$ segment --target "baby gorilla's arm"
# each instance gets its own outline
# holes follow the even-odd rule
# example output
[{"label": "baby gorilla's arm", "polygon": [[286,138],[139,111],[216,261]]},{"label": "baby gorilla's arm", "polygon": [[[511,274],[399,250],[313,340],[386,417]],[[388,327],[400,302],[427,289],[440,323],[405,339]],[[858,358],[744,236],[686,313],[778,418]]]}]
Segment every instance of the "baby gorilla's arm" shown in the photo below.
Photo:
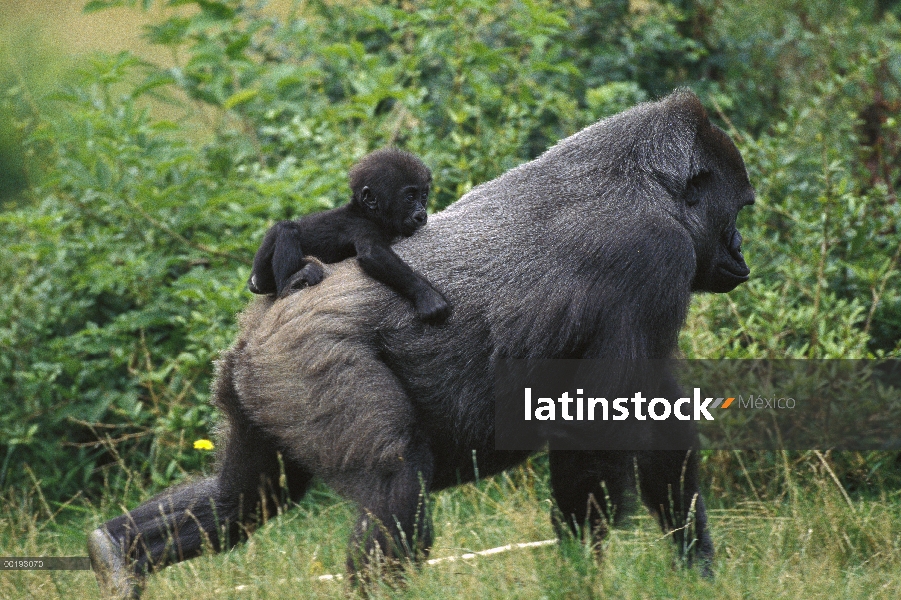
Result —
[{"label": "baby gorilla's arm", "polygon": [[451,308],[444,296],[431,285],[428,280],[413,270],[410,266],[394,253],[387,244],[367,239],[357,241],[357,258],[362,269],[371,277],[387,285],[413,303],[417,317],[426,322],[441,322],[449,316]]}]

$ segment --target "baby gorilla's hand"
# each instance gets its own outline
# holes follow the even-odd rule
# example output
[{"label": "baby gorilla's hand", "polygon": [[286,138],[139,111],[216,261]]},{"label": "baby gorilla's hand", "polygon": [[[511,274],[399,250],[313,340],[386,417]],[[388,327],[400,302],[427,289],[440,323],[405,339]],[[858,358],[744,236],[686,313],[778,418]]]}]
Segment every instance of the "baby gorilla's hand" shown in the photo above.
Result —
[{"label": "baby gorilla's hand", "polygon": [[317,284],[323,280],[325,274],[320,264],[313,262],[309,262],[299,271],[290,278],[288,284],[279,296],[279,298],[283,298],[293,293]]},{"label": "baby gorilla's hand", "polygon": [[414,300],[414,306],[417,317],[424,322],[436,324],[442,322],[447,319],[451,312],[451,306],[441,293],[429,287],[428,289],[418,294]]}]

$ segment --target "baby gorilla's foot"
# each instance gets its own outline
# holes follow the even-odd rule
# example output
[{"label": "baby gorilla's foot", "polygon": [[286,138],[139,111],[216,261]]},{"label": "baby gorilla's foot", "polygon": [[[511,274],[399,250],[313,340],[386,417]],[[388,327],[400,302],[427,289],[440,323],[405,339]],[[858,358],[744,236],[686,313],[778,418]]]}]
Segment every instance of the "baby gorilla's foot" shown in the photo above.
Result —
[{"label": "baby gorilla's foot", "polygon": [[324,277],[324,272],[322,268],[318,263],[310,262],[290,278],[287,285],[279,296],[279,298],[283,298],[293,293],[317,284],[321,282]]}]

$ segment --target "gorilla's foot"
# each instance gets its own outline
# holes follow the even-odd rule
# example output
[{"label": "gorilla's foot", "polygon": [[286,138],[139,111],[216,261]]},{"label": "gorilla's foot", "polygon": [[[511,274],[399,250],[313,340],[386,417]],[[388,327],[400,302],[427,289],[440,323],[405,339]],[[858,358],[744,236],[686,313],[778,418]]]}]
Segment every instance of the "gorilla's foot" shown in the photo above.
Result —
[{"label": "gorilla's foot", "polygon": [[88,535],[88,551],[92,567],[98,582],[101,592],[101,597],[107,599],[136,599],[140,597],[142,580],[130,569],[124,553],[121,548],[104,529],[100,528],[95,530]]}]

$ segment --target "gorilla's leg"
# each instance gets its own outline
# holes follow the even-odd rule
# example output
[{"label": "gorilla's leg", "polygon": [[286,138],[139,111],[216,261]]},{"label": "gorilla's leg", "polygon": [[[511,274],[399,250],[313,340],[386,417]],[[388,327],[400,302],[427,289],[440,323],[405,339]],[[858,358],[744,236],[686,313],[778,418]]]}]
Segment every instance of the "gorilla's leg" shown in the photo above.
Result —
[{"label": "gorilla's leg", "polygon": [[[257,525],[276,513],[285,496],[279,486],[282,465],[277,450],[265,433],[243,416],[231,378],[231,356],[227,355],[223,360],[215,398],[228,416],[230,430],[222,462],[217,474],[167,490],[124,515],[114,518],[90,534],[88,544],[93,567],[104,592],[111,596],[126,597],[138,595],[142,576],[148,571],[197,556],[208,546],[216,552],[231,547]],[[302,469],[286,460],[283,465],[289,497],[294,501],[304,495],[311,477]]]},{"label": "gorilla's leg", "polygon": [[[432,485],[435,463],[427,432],[417,419],[416,404],[381,357],[379,348],[369,340],[368,325],[360,333],[356,324],[347,329],[347,321],[333,318],[322,321],[295,319],[289,327],[279,327],[247,350],[244,367],[253,383],[241,386],[243,405],[297,464],[305,465],[335,491],[360,505],[360,517],[350,541],[348,571],[352,573],[378,566],[380,556],[392,559],[416,558],[426,553],[432,541],[424,503]],[[305,306],[305,294],[298,294],[284,304]],[[334,284],[322,288],[324,294],[334,294]],[[272,390],[277,390],[281,401],[273,402]],[[275,352],[287,346],[291,354]]]},{"label": "gorilla's leg", "polygon": [[432,543],[431,525],[427,511],[428,494],[432,479],[434,466],[432,454],[428,446],[420,440],[413,440],[397,458],[394,465],[382,465],[368,472],[355,474],[352,498],[360,504],[360,515],[350,540],[347,564],[349,572],[363,572],[364,579],[368,570],[383,557],[388,559],[388,565],[397,564],[397,560],[419,560],[427,556]]},{"label": "gorilla's leg", "polygon": [[606,534],[608,520],[620,521],[625,513],[625,494],[632,479],[632,454],[620,451],[565,451],[553,450],[549,453],[551,474],[551,487],[559,512],[554,514],[553,524],[560,538],[568,532],[593,543],[599,543]]},{"label": "gorilla's leg", "polygon": [[672,532],[678,550],[690,566],[696,557],[700,562],[701,573],[705,576],[712,576],[713,544],[708,530],[706,508],[698,485],[698,460],[696,451],[644,451],[638,454],[638,478],[643,501],[657,517],[664,532]]}]

